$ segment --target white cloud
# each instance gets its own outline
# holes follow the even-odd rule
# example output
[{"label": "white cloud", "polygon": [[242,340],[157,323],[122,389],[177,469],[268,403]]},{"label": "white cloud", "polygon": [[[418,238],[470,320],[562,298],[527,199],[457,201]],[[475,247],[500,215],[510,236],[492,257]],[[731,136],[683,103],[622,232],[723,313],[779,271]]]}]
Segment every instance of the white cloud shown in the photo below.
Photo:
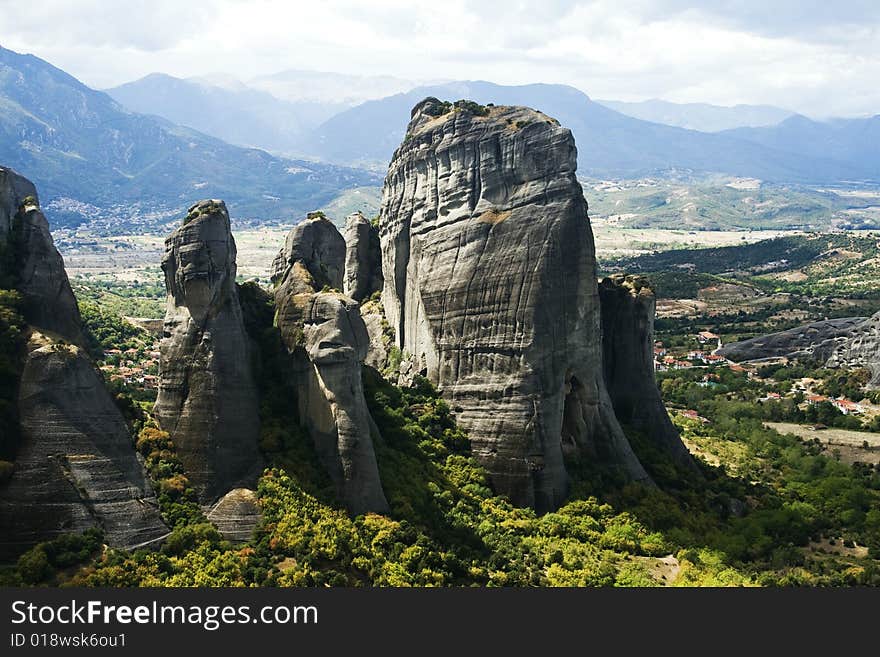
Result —
[{"label": "white cloud", "polygon": [[96,87],[111,86],[157,70],[182,77],[224,71],[244,79],[288,68],[327,70],[359,74],[388,74],[411,79],[487,79],[502,83],[555,82],[573,84],[595,97],[630,99],[661,97],[681,101],[772,103],[814,115],[880,113],[880,23],[880,2],[859,0],[833,2],[810,0],[722,0],[711,4],[668,0],[599,0],[591,2],[492,0],[485,1],[355,0],[292,2],[285,0],[225,0],[126,2],[107,0],[33,0],[5,13],[0,2],[0,34],[6,47],[37,54]]}]

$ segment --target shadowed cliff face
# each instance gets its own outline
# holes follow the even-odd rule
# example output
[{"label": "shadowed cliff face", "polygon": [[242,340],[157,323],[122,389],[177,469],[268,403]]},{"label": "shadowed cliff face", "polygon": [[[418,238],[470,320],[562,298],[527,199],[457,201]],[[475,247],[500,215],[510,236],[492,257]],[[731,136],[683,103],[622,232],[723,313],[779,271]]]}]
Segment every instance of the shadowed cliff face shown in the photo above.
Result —
[{"label": "shadowed cliff face", "polygon": [[655,381],[653,360],[653,326],[655,311],[655,296],[645,280],[639,277],[615,275],[599,282],[602,321],[604,378],[618,419],[622,424],[640,431],[658,448],[684,467],[696,468],[666,410]]},{"label": "shadowed cliff face", "polygon": [[34,332],[28,345],[29,352],[20,385],[19,407],[24,440],[16,459],[14,476],[0,492],[0,554],[14,554],[40,541],[49,540],[67,532],[79,532],[94,526],[102,527],[109,545],[126,548],[147,544],[163,537],[168,531],[159,514],[153,493],[134,450],[129,430],[90,360],[79,348],[71,345],[58,345],[42,334]]},{"label": "shadowed cliff face", "polygon": [[[331,222],[321,216],[312,215],[292,229],[283,248],[274,261],[272,280],[275,286],[276,320],[284,343],[292,356],[297,380],[299,413],[313,440],[319,457],[331,476],[340,497],[353,514],[387,511],[388,505],[381,486],[370,430],[372,425],[362,388],[361,367],[367,353],[369,339],[357,302],[340,292],[345,266],[345,241]],[[326,287],[333,291],[319,291]]]},{"label": "shadowed cliff face", "polygon": [[9,169],[0,167],[0,252],[6,260],[6,265],[1,265],[13,285],[24,297],[24,314],[29,323],[75,344],[84,344],[79,310],[67,277],[62,258],[54,246],[47,220],[40,209],[36,190],[31,182]]},{"label": "shadowed cliff face", "polygon": [[347,217],[344,233],[346,249],[344,288],[344,293],[360,303],[382,288],[381,258],[378,231],[361,213],[357,212]]},{"label": "shadowed cliff face", "polygon": [[191,208],[183,223],[167,240],[162,264],[168,293],[163,337],[160,348],[159,391],[154,413],[162,429],[169,432],[189,478],[204,504],[212,503],[232,488],[253,485],[262,467],[258,446],[259,434],[259,403],[252,373],[248,338],[245,331],[235,283],[236,269],[236,249],[225,204],[217,201],[203,201]]},{"label": "shadowed cliff face", "polygon": [[104,528],[106,542],[115,547],[129,548],[154,542],[167,533],[140,461],[135,452],[130,432],[95,366],[78,344],[84,343],[79,313],[60,255],[53,246],[46,219],[40,211],[33,184],[9,170],[0,167],[0,280],[22,293],[28,341],[23,359],[16,402],[21,434],[12,477],[0,487],[0,558],[14,555],[37,543],[65,533],[97,526]]},{"label": "shadowed cliff face", "polygon": [[496,491],[509,495],[514,502],[545,510],[557,507],[567,495],[568,479],[562,456],[566,452],[612,463],[631,479],[648,479],[616,420],[603,378],[600,317],[593,239],[581,188],[576,179],[576,149],[570,132],[540,112],[520,107],[454,108],[429,98],[415,107],[405,140],[393,157],[384,186],[380,222],[384,282],[383,301],[388,321],[395,330],[399,347],[412,356],[416,368],[434,382],[453,406],[460,424],[469,432],[475,454],[489,470]]}]

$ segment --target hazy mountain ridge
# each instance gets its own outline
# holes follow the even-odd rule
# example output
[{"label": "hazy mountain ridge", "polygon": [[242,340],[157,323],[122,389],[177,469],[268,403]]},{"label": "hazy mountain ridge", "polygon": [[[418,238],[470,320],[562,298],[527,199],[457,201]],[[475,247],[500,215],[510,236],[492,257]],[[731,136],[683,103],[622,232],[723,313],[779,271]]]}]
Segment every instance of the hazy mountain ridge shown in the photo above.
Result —
[{"label": "hazy mountain ridge", "polygon": [[116,216],[128,220],[149,215],[157,218],[180,211],[198,197],[224,197],[242,218],[267,219],[286,217],[329,203],[344,189],[378,183],[376,177],[363,171],[302,161],[281,159],[259,150],[241,148],[156,117],[130,113],[105,93],[92,90],[68,74],[38,58],[0,49],[0,103],[5,108],[0,117],[0,160],[36,182],[42,193],[44,205],[52,206],[55,225],[73,225],[96,216]]},{"label": "hazy mountain ridge", "polygon": [[711,172],[753,177],[765,180],[804,183],[823,183],[845,180],[880,180],[876,172],[822,155],[807,157],[727,133],[710,134],[635,119],[601,105],[573,87],[543,84],[506,87],[483,81],[476,81],[417,88],[407,93],[365,103],[334,116],[317,129],[310,143],[310,153],[321,153],[328,161],[385,165],[402,135],[400,127],[412,105],[426,95],[448,100],[467,98],[478,102],[536,107],[572,129],[579,149],[579,174],[596,177],[634,178],[678,172]]},{"label": "hazy mountain ridge", "polygon": [[774,125],[793,115],[792,111],[768,105],[753,105],[741,104],[733,106],[722,106],[705,103],[675,103],[659,99],[652,99],[636,102],[596,99],[598,103],[625,115],[644,120],[704,132],[715,132],[743,127],[758,127]]},{"label": "hazy mountain ridge", "polygon": [[238,145],[259,148],[278,154],[293,153],[310,132],[321,123],[348,106],[342,103],[289,102],[240,83],[237,89],[230,85],[218,86],[219,80],[203,81],[196,79],[184,80],[156,72],[139,80],[108,89],[106,93],[128,109],[139,113],[155,115]]}]

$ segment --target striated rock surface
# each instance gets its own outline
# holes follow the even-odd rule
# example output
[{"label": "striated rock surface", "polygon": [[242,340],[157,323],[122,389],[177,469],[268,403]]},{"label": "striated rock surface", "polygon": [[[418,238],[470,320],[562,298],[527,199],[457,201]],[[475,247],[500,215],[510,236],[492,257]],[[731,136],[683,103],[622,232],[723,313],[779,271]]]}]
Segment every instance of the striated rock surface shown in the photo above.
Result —
[{"label": "striated rock surface", "polygon": [[346,248],[344,287],[345,294],[360,302],[382,289],[381,250],[377,228],[368,221],[362,213],[358,212],[347,216],[344,232]]},{"label": "striated rock surface", "polygon": [[826,366],[836,368],[867,368],[871,373],[871,378],[868,383],[868,388],[875,389],[880,387],[880,312],[848,329],[844,337],[833,340],[833,348],[825,350],[830,352],[827,358]]},{"label": "striated rock surface", "polygon": [[636,429],[646,436],[654,445],[684,466],[695,467],[693,462],[666,410],[655,381],[653,360],[655,296],[645,279],[635,276],[616,275],[602,279],[598,284],[601,307],[604,379],[617,417],[621,424]]},{"label": "striated rock surface", "polygon": [[212,503],[232,488],[254,485],[263,466],[259,450],[259,402],[251,367],[250,344],[243,323],[236,285],[236,249],[226,208],[222,201],[202,201],[192,207],[183,222],[166,241],[162,264],[168,293],[160,362],[158,398],[153,412],[162,429],[168,431],[189,478],[203,504]]},{"label": "striated rock surface", "polygon": [[206,515],[207,519],[211,522],[226,539],[236,543],[242,543],[250,540],[261,517],[261,511],[257,494],[254,490],[243,488],[237,488],[230,491],[221,498],[217,502]]},{"label": "striated rock surface", "polygon": [[395,153],[384,185],[380,219],[384,285],[382,297],[387,319],[396,334],[397,346],[409,355],[415,369],[428,377],[451,403],[460,425],[469,432],[475,454],[489,470],[496,491],[509,495],[514,502],[544,510],[556,508],[567,495],[568,481],[563,454],[610,462],[631,479],[648,479],[619,425],[603,377],[600,314],[593,239],[582,190],[576,178],[576,149],[571,132],[540,112],[520,107],[482,107],[462,101],[453,106],[430,97],[415,106],[405,140]]},{"label": "striated rock surface", "polygon": [[82,531],[97,525],[104,529],[106,542],[115,547],[130,548],[151,543],[165,536],[168,531],[160,516],[153,493],[132,443],[130,432],[94,366],[81,348],[68,344],[60,345],[38,331],[31,335],[19,390],[19,413],[23,441],[16,457],[14,475],[0,490],[0,556],[11,556],[40,541],[49,540],[62,533]]},{"label": "striated rock surface", "polygon": [[[797,358],[818,362],[822,362],[832,357],[838,347],[846,343],[849,336],[861,325],[865,324],[866,318],[860,317],[825,320],[783,331],[728,344],[717,350],[719,354],[731,360],[738,362],[782,357]],[[839,359],[844,360],[842,351]]]},{"label": "striated rock surface", "polygon": [[27,343],[13,391],[21,439],[6,446],[5,458],[15,458],[12,476],[0,486],[0,558],[11,557],[38,542],[51,539],[60,534],[100,526],[105,530],[105,540],[114,547],[130,548],[155,542],[167,533],[128,428],[98,372],[80,346],[84,341],[79,311],[60,256],[54,246],[33,185],[14,172],[0,166],[0,286],[14,288],[23,295]]},{"label": "striated rock surface", "polygon": [[313,214],[292,229],[282,250],[274,261],[272,279],[275,286],[276,320],[286,347],[293,357],[298,387],[299,413],[314,442],[319,457],[331,476],[339,495],[351,512],[385,511],[388,507],[381,485],[370,430],[371,422],[362,387],[361,368],[368,351],[369,338],[356,301],[340,292],[346,257],[345,241],[330,221],[318,214]]},{"label": "striated rock surface", "polygon": [[83,344],[82,326],[79,310],[60,255],[54,245],[47,220],[40,209],[36,189],[32,183],[12,170],[0,166],[0,259],[0,277],[9,279],[7,283],[17,289],[24,297],[24,316],[29,323],[73,343]]}]

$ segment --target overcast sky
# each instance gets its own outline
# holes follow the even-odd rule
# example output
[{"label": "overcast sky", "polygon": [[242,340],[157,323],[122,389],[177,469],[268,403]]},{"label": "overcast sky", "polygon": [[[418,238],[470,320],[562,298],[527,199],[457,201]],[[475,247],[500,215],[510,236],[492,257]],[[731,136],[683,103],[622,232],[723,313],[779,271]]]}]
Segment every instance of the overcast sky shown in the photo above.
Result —
[{"label": "overcast sky", "polygon": [[108,87],[158,71],[181,77],[225,71],[242,79],[292,68],[371,75],[386,74],[414,80],[483,79],[505,84],[547,82],[572,84],[595,98],[635,100],[657,97],[679,102],[763,103],[781,106],[815,116],[880,114],[880,0],[725,0],[697,3],[674,0],[598,0],[594,2],[490,0],[368,0],[295,2],[287,0],[0,0],[0,46],[42,57],[96,88]]}]

